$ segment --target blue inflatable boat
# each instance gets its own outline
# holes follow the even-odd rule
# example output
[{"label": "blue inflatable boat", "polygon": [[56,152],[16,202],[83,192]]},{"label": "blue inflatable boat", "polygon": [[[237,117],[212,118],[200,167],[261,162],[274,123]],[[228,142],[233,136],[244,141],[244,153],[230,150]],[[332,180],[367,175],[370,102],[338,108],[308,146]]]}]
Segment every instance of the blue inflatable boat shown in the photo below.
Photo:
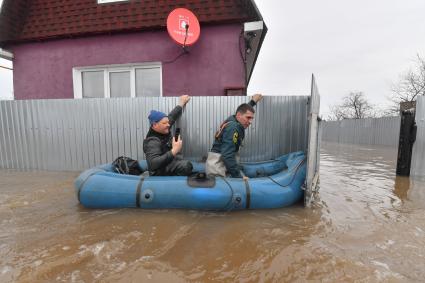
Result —
[{"label": "blue inflatable boat", "polygon": [[[154,209],[177,208],[184,209],[225,211],[247,209],[264,209],[286,207],[299,201],[303,195],[302,187],[304,183],[306,174],[306,167],[305,156],[303,152],[294,152],[269,161],[252,163],[243,163],[243,170],[246,176],[251,177],[246,181],[240,178],[215,177],[211,178],[200,178],[199,174],[193,177],[173,176],[148,176],[144,174],[140,176],[124,175],[115,173],[112,164],[105,164],[85,171],[75,180],[75,188],[78,199],[83,206],[90,208],[116,208],[135,207],[147,209]],[[194,163],[194,171],[204,172],[204,163]],[[146,161],[139,161],[140,166],[143,170],[147,170]]]}]

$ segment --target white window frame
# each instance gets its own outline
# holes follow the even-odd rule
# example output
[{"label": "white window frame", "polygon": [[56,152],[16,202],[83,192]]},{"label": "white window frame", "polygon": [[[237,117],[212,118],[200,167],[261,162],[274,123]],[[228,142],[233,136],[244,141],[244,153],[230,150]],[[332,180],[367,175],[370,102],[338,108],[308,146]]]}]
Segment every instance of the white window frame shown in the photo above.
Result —
[{"label": "white window frame", "polygon": [[110,98],[110,83],[109,74],[119,72],[130,72],[130,97],[136,97],[136,77],[136,69],[142,69],[159,68],[160,76],[160,97],[164,96],[163,95],[162,76],[162,66],[161,62],[149,62],[151,63],[129,64],[121,64],[107,65],[95,66],[75,67],[72,69],[73,73],[73,82],[74,98],[78,99],[82,99],[83,88],[82,81],[82,72],[93,71],[103,71],[104,77],[104,98]]}]

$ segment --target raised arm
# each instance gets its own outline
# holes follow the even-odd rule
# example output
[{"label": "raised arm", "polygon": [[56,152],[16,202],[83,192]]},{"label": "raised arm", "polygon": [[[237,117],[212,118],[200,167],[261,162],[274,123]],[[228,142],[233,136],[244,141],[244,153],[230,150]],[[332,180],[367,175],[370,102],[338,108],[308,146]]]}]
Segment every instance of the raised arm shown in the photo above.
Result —
[{"label": "raised arm", "polygon": [[253,107],[261,100],[262,100],[263,97],[262,94],[254,94],[252,98],[248,104],[252,106]]},{"label": "raised arm", "polygon": [[177,119],[181,117],[183,111],[183,107],[189,102],[190,98],[190,96],[188,95],[183,95],[179,97],[179,103],[168,115],[170,127],[177,121]]}]

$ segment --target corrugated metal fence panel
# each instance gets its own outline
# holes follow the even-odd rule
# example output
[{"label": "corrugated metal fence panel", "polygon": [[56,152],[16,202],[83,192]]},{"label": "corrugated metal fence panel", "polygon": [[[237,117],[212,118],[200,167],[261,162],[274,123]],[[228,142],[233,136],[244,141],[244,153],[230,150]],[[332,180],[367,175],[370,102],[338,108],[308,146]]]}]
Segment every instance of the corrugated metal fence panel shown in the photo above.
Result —
[{"label": "corrugated metal fence panel", "polygon": [[[147,117],[150,110],[155,109],[165,112],[169,111],[179,102],[177,97],[162,98],[148,97],[141,98],[59,100],[42,100],[0,101],[0,168],[32,169],[73,171],[86,169],[96,165],[113,161],[117,157],[122,155],[144,160],[143,147],[143,140],[149,128]],[[274,97],[266,97],[256,106],[256,117],[253,124],[247,131],[244,145],[241,150],[241,159],[245,161],[267,160],[285,153],[298,150],[305,150],[307,146],[307,96],[278,96]],[[214,134],[221,122],[235,111],[238,105],[248,101],[248,97],[193,97],[185,110],[181,122],[184,145],[183,153],[185,158],[199,160],[205,157],[212,144]]]},{"label": "corrugated metal fence panel", "polygon": [[340,121],[331,121],[323,122],[322,139],[325,141],[340,143],[361,144],[377,145],[398,146],[400,126],[400,117],[385,117],[381,118],[353,119],[348,119]]},{"label": "corrugated metal fence panel", "polygon": [[319,168],[320,144],[321,124],[318,118],[320,107],[320,95],[316,83],[314,75],[312,75],[311,88],[311,95],[309,101],[309,116],[308,151],[307,165],[306,186],[306,190],[304,196],[304,204],[308,207],[313,199],[313,192],[317,189],[314,180],[318,180]]},{"label": "corrugated metal fence panel", "polygon": [[420,96],[417,100],[416,108],[415,121],[417,126],[417,130],[416,139],[413,148],[412,157],[411,170],[410,174],[413,176],[418,176],[425,177],[425,96]]}]

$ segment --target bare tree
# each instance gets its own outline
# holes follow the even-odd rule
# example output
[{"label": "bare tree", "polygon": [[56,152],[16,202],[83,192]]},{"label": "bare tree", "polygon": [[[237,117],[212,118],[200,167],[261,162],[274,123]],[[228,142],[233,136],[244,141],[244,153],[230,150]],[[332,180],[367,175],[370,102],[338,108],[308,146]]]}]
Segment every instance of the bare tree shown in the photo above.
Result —
[{"label": "bare tree", "polygon": [[329,108],[331,113],[328,118],[331,120],[354,119],[359,119],[371,117],[375,117],[376,115],[373,105],[369,103],[362,92],[351,92],[350,94],[344,97],[342,103],[338,105],[334,105]]},{"label": "bare tree", "polygon": [[327,118],[327,120],[328,120],[335,121],[333,120],[339,121],[344,119],[348,119],[347,115],[345,113],[341,107],[340,105],[331,105],[330,108],[330,113]]},{"label": "bare tree", "polygon": [[390,99],[393,103],[389,110],[393,113],[397,113],[398,115],[400,102],[411,102],[416,101],[417,97],[421,95],[425,95],[425,59],[417,55],[415,68],[413,70],[411,69],[401,75],[399,80],[397,83],[393,84],[391,88],[392,92]]}]

